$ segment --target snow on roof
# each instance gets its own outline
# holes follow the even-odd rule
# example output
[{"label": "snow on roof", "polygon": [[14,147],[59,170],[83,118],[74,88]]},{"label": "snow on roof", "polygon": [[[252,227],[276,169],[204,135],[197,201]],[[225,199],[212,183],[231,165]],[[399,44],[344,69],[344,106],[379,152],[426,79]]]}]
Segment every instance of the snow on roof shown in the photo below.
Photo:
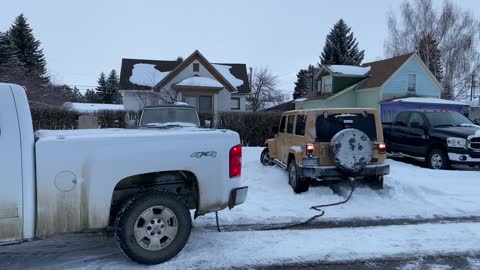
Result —
[{"label": "snow on roof", "polygon": [[162,72],[156,69],[154,64],[150,64],[140,63],[134,65],[132,70],[132,74],[129,80],[132,83],[137,85],[153,87],[169,74],[169,72]]},{"label": "snow on roof", "polygon": [[298,98],[293,101],[297,102],[302,102],[308,99],[309,98]]},{"label": "snow on roof", "polygon": [[194,86],[213,87],[224,87],[221,83],[214,79],[206,77],[205,77],[194,76],[189,78],[185,79],[175,85],[184,86]]},{"label": "snow on roof", "polygon": [[468,105],[464,103],[456,101],[448,100],[438,98],[418,97],[409,97],[407,98],[396,99],[392,101],[395,102],[400,102],[419,103],[439,104],[456,105]]},{"label": "snow on roof", "polygon": [[124,105],[122,104],[110,104],[88,103],[81,103],[67,102],[66,104],[65,102],[65,107],[70,110],[73,111],[81,113],[93,113],[104,110],[114,111],[125,110]]},{"label": "snow on roof", "polygon": [[232,67],[228,65],[216,64],[212,64],[223,77],[231,84],[236,88],[244,84],[244,81],[239,79],[232,75],[233,74],[229,71]]},{"label": "snow on roof", "polygon": [[329,64],[328,69],[334,73],[337,73],[346,75],[350,75],[361,76],[365,75],[369,72],[371,68],[370,66],[366,67],[353,66],[349,65],[330,65]]}]

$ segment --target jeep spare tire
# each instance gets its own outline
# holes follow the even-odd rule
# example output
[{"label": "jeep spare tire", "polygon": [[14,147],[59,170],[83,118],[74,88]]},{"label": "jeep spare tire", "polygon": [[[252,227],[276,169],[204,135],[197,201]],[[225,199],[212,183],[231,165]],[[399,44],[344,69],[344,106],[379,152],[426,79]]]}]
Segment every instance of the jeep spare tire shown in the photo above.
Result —
[{"label": "jeep spare tire", "polygon": [[369,137],[363,132],[357,129],[344,129],[334,135],[330,143],[330,149],[331,157],[336,166],[341,170],[348,173],[353,173],[362,170],[371,161],[373,153],[372,143]]}]

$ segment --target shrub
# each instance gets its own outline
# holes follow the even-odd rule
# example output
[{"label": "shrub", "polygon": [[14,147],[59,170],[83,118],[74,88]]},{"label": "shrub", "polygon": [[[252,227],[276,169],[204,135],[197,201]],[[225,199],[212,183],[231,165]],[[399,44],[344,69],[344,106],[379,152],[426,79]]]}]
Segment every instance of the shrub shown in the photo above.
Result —
[{"label": "shrub", "polygon": [[281,117],[281,113],[275,112],[222,112],[216,114],[214,118],[211,113],[200,113],[199,116],[201,125],[205,127],[213,127],[221,129],[229,129],[239,133],[242,145],[247,146],[263,146],[266,139],[273,138],[272,127],[278,125]]},{"label": "shrub", "polygon": [[63,108],[32,108],[31,111],[33,126],[34,130],[45,129],[78,129],[78,117],[77,113],[67,110]]},{"label": "shrub", "polygon": [[98,125],[102,128],[126,128],[127,126],[127,122],[128,111],[113,111],[103,110],[105,111],[100,111],[96,114],[98,121]]}]

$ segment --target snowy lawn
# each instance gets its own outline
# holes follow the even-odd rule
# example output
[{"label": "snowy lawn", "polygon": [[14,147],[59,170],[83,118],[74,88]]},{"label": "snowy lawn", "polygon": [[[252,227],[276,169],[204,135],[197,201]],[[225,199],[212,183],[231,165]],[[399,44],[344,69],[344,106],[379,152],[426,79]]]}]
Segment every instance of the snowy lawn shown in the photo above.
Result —
[{"label": "snowy lawn", "polygon": [[[436,171],[392,160],[387,160],[391,167],[391,173],[385,177],[385,189],[380,191],[375,191],[365,187],[360,187],[355,190],[351,200],[346,204],[324,209],[326,213],[320,220],[379,219],[406,218],[416,218],[480,216],[480,171],[453,170],[449,171]],[[258,147],[244,147],[243,152],[243,165],[242,178],[249,187],[249,194],[245,203],[231,210],[220,211],[220,220],[222,225],[245,224],[260,224],[283,223],[302,221],[318,213],[308,208],[313,205],[324,204],[336,202],[345,199],[335,194],[329,187],[319,185],[311,186],[308,192],[301,194],[294,194],[287,181],[287,172],[278,167],[265,167],[260,164],[259,157],[263,148]],[[214,214],[210,214],[197,218],[195,222],[196,226],[215,225]]]}]

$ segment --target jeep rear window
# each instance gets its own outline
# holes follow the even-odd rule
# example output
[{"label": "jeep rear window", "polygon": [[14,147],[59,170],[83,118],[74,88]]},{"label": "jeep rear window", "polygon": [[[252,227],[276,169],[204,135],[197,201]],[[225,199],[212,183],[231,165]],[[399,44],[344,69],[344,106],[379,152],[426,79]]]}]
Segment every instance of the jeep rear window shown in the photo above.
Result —
[{"label": "jeep rear window", "polygon": [[280,133],[284,133],[285,132],[286,120],[286,116],[283,116],[281,119],[280,127],[279,129]]},{"label": "jeep rear window", "polygon": [[306,115],[298,115],[297,118],[296,123],[295,134],[298,135],[304,136],[305,133]]},{"label": "jeep rear window", "polygon": [[360,130],[367,134],[372,141],[377,141],[376,127],[375,116],[372,114],[328,114],[326,119],[323,114],[317,117],[316,122],[316,133],[317,141],[324,142],[330,141],[335,134],[344,129],[352,128]]},{"label": "jeep rear window", "polygon": [[295,116],[294,115],[290,115],[289,117],[288,115],[287,131],[287,133],[291,134],[293,133],[294,121]]}]

